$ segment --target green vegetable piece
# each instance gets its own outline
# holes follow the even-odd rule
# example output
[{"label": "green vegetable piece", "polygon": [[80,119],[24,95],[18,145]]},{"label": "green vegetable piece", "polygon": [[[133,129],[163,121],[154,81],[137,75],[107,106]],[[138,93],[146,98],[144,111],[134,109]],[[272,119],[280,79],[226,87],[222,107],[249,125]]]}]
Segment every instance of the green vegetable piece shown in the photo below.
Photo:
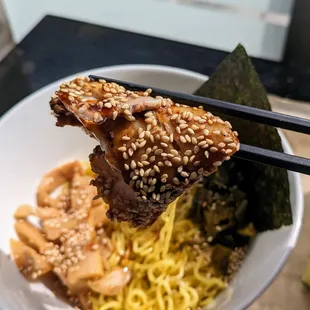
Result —
[{"label": "green vegetable piece", "polygon": [[[247,216],[248,220],[254,223],[256,230],[261,231],[276,229],[284,225],[292,225],[292,216],[289,195],[289,187],[288,176],[286,170],[261,164],[244,161],[234,158],[221,167],[229,176],[232,167],[237,171],[241,172],[243,179],[238,187],[247,194],[249,201],[247,208]],[[198,95],[263,109],[272,110],[264,89],[243,46],[238,45],[236,49],[221,63],[215,72],[206,83],[205,83],[194,93]],[[276,151],[283,151],[280,137],[276,129],[266,125],[258,124],[236,118],[223,115],[218,115],[232,123],[233,128],[239,132],[240,142]]]},{"label": "green vegetable piece", "polygon": [[249,223],[246,227],[243,228],[238,230],[238,233],[243,236],[250,237],[254,237],[256,235],[256,231],[254,227],[253,223]]},{"label": "green vegetable piece", "polygon": [[213,247],[212,256],[212,260],[214,267],[215,265],[216,271],[220,274],[228,275],[228,269],[230,260],[230,256],[232,252],[233,251],[229,248],[218,244]]}]

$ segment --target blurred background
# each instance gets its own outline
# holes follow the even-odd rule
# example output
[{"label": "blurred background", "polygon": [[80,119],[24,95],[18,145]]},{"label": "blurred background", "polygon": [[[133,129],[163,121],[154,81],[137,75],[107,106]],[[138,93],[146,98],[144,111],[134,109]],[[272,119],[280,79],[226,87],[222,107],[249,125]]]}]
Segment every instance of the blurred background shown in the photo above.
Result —
[{"label": "blurred background", "polygon": [[[62,0],[45,1],[39,0],[0,0],[0,62],[0,93],[7,92],[7,108],[29,93],[60,77],[53,70],[54,61],[53,56],[47,56],[49,63],[39,55],[44,45],[48,46],[51,37],[46,36],[46,42],[39,42],[41,50],[35,53],[36,39],[44,37],[43,29],[51,35],[56,35],[46,27],[53,27],[53,23],[45,23],[45,27],[40,27],[40,23],[47,14],[102,26],[109,27],[198,46],[206,48],[205,52],[215,59],[208,61],[216,66],[224,56],[224,52],[232,51],[241,42],[255,61],[260,76],[269,93],[273,109],[280,112],[310,118],[310,112],[310,0],[129,0],[90,0],[86,1]],[[263,296],[251,306],[249,310],[305,310],[310,309],[310,293],[300,280],[310,254],[310,223],[306,221],[310,216],[310,178],[303,175],[303,182],[306,204],[304,224],[298,244],[281,274]],[[73,23],[67,36],[79,29],[79,39],[72,38],[73,46],[87,45],[87,37],[91,38],[92,43],[109,30],[106,28],[86,27]],[[285,132],[296,154],[310,158],[310,140],[308,136],[291,132]],[[155,56],[146,56],[147,49],[139,50],[136,43],[135,49],[137,63],[141,58],[145,62],[152,58],[153,63],[161,63]],[[14,80],[20,78],[26,89],[15,98],[15,88],[9,89],[13,75],[15,71]],[[74,61],[64,75],[91,68],[84,60],[82,64]],[[59,61],[54,70],[59,72],[68,62]],[[116,59],[113,54],[111,64],[126,62]],[[19,61],[21,69],[13,65]],[[210,72],[201,69],[201,73],[207,74]],[[210,65],[209,71],[215,70]],[[95,62],[90,62],[93,68]]]},{"label": "blurred background", "polygon": [[[109,1],[103,0],[81,1],[68,0],[64,1],[60,0],[47,1],[35,0],[2,0],[2,11],[0,15],[3,23],[4,16],[3,9],[9,22],[14,42],[20,42],[39,21],[47,14],[53,14],[58,16],[67,17],[96,24],[142,33],[213,48],[230,51],[241,41],[251,56],[278,61],[282,60],[289,26],[291,19],[294,0],[157,0],[137,0],[127,1],[119,0]],[[7,36],[5,30],[0,36]]]}]

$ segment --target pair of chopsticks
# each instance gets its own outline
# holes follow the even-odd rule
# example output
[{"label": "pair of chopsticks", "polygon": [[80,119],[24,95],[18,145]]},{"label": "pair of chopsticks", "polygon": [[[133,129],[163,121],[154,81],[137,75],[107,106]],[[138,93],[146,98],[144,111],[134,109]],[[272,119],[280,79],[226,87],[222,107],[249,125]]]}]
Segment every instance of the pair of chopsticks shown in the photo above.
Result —
[{"label": "pair of chopsticks", "polygon": [[[310,134],[310,120],[305,119],[265,110],[250,107],[223,101],[187,94],[171,91],[114,79],[93,75],[88,76],[93,80],[105,79],[108,82],[113,82],[125,87],[126,89],[140,91],[144,91],[151,88],[153,96],[160,96],[169,98],[173,101],[193,107],[201,105],[206,110],[212,112],[220,112],[224,114],[255,122],[306,134]],[[240,150],[234,156],[242,159],[261,163],[274,166],[301,173],[310,175],[310,159],[265,149],[241,143]]]}]

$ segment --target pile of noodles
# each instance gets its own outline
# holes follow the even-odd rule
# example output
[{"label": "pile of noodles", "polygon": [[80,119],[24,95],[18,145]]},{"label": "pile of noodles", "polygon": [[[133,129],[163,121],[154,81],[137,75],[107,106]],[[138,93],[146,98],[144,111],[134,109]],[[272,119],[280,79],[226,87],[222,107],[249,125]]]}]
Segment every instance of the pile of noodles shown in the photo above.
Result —
[{"label": "pile of noodles", "polygon": [[207,246],[203,251],[193,244],[193,240],[197,240],[201,235],[199,227],[186,217],[187,212],[190,202],[180,203],[180,199],[170,204],[167,210],[151,227],[138,229],[130,227],[127,223],[110,223],[105,228],[109,233],[113,246],[113,251],[108,263],[113,267],[123,265],[122,258],[126,250],[131,253],[126,264],[130,269],[132,274],[132,280],[119,295],[113,297],[100,295],[92,297],[93,310],[137,310],[181,310],[196,309],[210,304],[214,298],[226,285],[224,280],[214,275],[210,257],[211,248]]}]

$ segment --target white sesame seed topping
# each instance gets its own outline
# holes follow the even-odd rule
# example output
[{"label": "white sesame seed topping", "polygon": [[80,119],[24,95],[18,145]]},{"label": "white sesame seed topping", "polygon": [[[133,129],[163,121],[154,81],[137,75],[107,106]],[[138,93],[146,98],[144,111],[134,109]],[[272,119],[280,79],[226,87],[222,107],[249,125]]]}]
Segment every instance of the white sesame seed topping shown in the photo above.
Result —
[{"label": "white sesame seed topping", "polygon": [[186,165],[187,165],[189,158],[186,156],[184,156],[182,162],[183,160],[183,164]]},{"label": "white sesame seed topping", "polygon": [[189,174],[187,172],[183,171],[180,173],[182,177],[189,177]]},{"label": "white sesame seed topping", "polygon": [[217,161],[213,163],[213,166],[217,167],[222,165],[222,162],[221,161]]},{"label": "white sesame seed topping", "polygon": [[125,170],[129,170],[130,168],[128,164],[124,164],[124,166]]},{"label": "white sesame seed topping", "polygon": [[117,118],[118,114],[118,112],[117,111],[113,111],[112,115],[112,119],[115,120]]},{"label": "white sesame seed topping", "polygon": [[196,161],[192,164],[196,167],[200,165],[200,161]]},{"label": "white sesame seed topping", "polygon": [[232,148],[236,148],[237,147],[236,143],[230,143],[229,142],[228,147]]},{"label": "white sesame seed topping", "polygon": [[124,146],[120,147],[117,149],[121,152],[124,152],[128,149]]},{"label": "white sesame seed topping", "polygon": [[209,152],[207,151],[205,151],[204,154],[206,158],[209,158]]},{"label": "white sesame seed topping", "polygon": [[214,153],[218,151],[219,150],[215,147],[211,147],[210,150],[211,153]]},{"label": "white sesame seed topping", "polygon": [[137,165],[136,164],[134,160],[132,160],[130,165],[131,169],[135,169]]},{"label": "white sesame seed topping", "polygon": [[182,143],[186,143],[186,140],[184,136],[180,136],[180,140]]},{"label": "white sesame seed topping", "polygon": [[104,104],[104,107],[107,108],[112,108],[112,104],[109,102],[108,102]]}]

